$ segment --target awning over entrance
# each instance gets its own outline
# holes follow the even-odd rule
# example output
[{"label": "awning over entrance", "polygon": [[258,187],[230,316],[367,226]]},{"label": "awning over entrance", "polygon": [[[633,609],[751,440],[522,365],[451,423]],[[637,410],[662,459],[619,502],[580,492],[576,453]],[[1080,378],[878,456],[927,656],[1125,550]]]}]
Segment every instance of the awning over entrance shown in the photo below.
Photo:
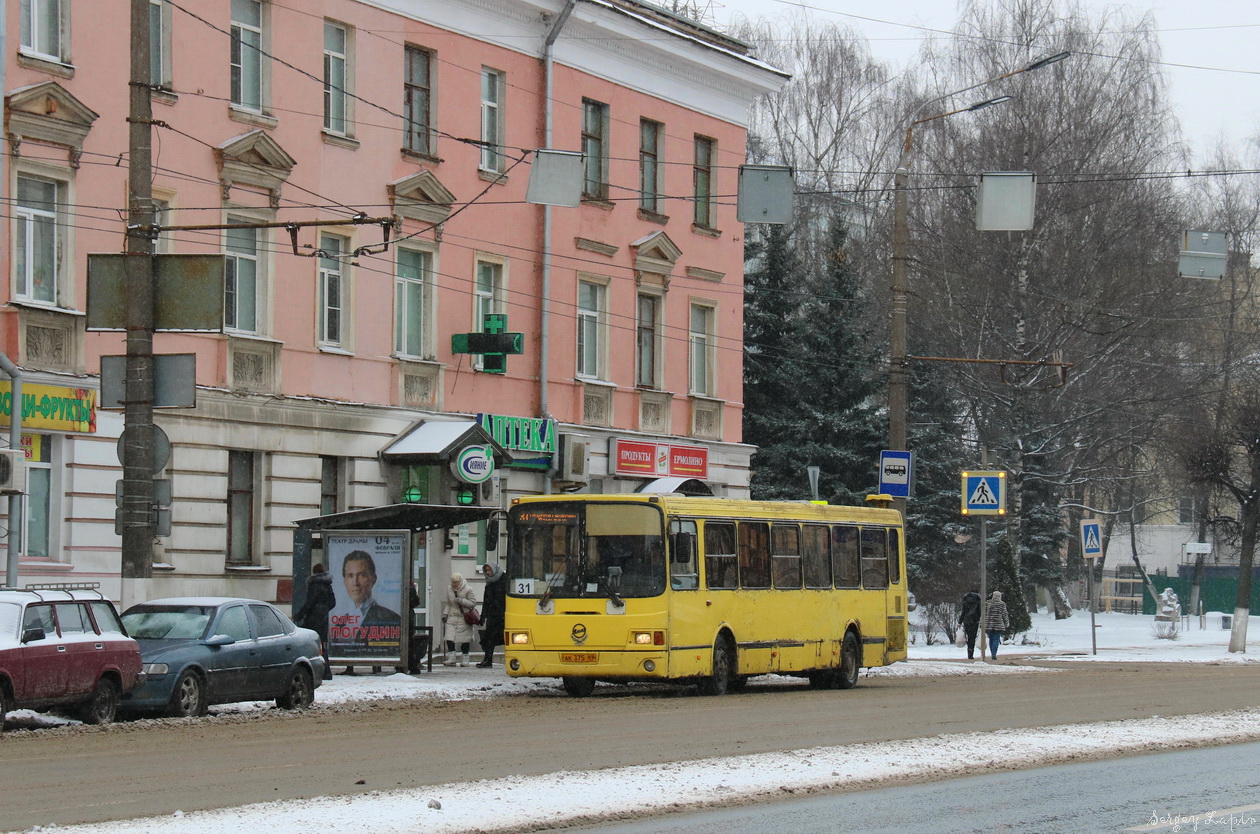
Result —
[{"label": "awning over entrance", "polygon": [[635,491],[640,493],[661,494],[669,494],[676,493],[694,496],[714,496],[711,488],[701,480],[693,478],[677,477],[663,477],[647,482]]},{"label": "awning over entrance", "polygon": [[417,532],[449,528],[462,524],[484,520],[503,511],[495,507],[433,505],[401,503],[338,513],[297,520],[296,525],[309,531],[374,529],[411,530]]},{"label": "awning over entrance", "polygon": [[511,460],[511,456],[480,424],[472,420],[426,420],[415,425],[399,435],[381,450],[381,454],[386,460],[403,458],[448,460],[452,453],[471,445],[489,447],[497,465]]}]

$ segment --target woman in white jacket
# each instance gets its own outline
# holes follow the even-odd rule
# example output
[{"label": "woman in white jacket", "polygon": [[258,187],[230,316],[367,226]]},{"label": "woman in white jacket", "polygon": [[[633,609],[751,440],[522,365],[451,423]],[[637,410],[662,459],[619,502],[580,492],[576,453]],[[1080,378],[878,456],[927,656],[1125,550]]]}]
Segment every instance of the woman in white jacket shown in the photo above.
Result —
[{"label": "woman in white jacket", "polygon": [[444,624],[446,655],[443,666],[456,666],[456,644],[459,644],[460,659],[457,665],[466,667],[470,665],[469,658],[469,648],[475,634],[475,625],[466,622],[464,612],[475,608],[477,601],[473,591],[461,574],[452,573],[443,608],[442,620]]}]

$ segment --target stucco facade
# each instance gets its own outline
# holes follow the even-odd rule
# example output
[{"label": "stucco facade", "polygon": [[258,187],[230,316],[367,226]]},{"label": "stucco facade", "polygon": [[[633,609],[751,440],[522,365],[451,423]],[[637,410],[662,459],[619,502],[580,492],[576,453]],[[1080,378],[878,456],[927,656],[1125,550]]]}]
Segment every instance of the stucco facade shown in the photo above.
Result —
[{"label": "stucco facade", "polygon": [[[631,491],[651,478],[609,457],[616,440],[703,452],[703,480],[719,495],[746,496],[751,448],[740,443],[743,229],[735,217],[736,177],[745,152],[745,115],[751,99],[782,84],[782,75],[750,58],[742,45],[626,0],[313,1],[294,6],[247,0],[207,0],[190,7],[154,2],[153,185],[162,254],[227,253],[223,333],[157,333],[154,351],[196,355],[197,407],[158,410],[155,421],[170,439],[171,530],[156,542],[150,595],[229,593],[285,602],[290,595],[295,520],[398,501],[398,477],[381,450],[425,420],[474,420],[481,414],[535,419],[555,445],[532,454],[534,468],[505,468],[502,498],[561,489]],[[10,213],[0,310],[0,348],[22,371],[23,382],[99,398],[101,356],[125,353],[122,334],[87,329],[88,254],[122,251],[127,203],[128,6],[124,0],[7,0],[5,68],[7,158],[1,179]],[[69,426],[32,418],[23,430],[31,472],[18,582],[95,581],[120,598],[120,541],[113,526],[122,414],[91,403],[91,419]],[[525,200],[538,148],[585,152],[581,204],[550,208]],[[522,353],[507,356],[505,373],[486,373],[479,356],[452,352],[452,335],[482,331],[485,312],[506,315],[506,330],[522,334]],[[439,545],[418,578],[428,590],[485,559],[481,527],[449,551]],[[590,459],[582,479],[562,479],[558,449],[578,437]],[[260,224],[335,220],[335,225],[259,229]],[[392,219],[387,244],[383,225],[352,222],[355,216]],[[228,224],[239,229],[168,229]]]}]

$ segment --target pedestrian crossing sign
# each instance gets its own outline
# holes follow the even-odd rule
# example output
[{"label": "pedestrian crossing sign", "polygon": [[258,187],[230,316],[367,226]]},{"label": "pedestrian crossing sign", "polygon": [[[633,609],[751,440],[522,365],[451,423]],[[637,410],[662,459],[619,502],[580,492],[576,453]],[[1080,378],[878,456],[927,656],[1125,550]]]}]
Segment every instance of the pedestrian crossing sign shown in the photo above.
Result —
[{"label": "pedestrian crossing sign", "polygon": [[962,515],[1006,515],[1006,471],[963,471],[962,476]]},{"label": "pedestrian crossing sign", "polygon": [[1101,557],[1103,553],[1101,538],[1100,521],[1091,519],[1087,519],[1080,522],[1082,550],[1083,557],[1087,559]]}]

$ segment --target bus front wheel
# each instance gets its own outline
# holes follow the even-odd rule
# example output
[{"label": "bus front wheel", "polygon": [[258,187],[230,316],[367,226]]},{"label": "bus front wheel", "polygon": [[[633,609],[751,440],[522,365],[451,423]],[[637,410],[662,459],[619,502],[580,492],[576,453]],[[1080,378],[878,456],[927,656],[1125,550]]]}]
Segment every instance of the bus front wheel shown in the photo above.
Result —
[{"label": "bus front wheel", "polygon": [[564,676],[562,679],[562,684],[565,692],[572,697],[587,697],[592,693],[595,685],[595,679],[586,677]]},{"label": "bus front wheel", "polygon": [[735,677],[736,663],[734,649],[728,637],[721,637],[714,646],[711,676],[701,678],[698,684],[700,695],[713,696],[725,695],[732,687],[732,682]]},{"label": "bus front wheel", "polygon": [[850,631],[845,634],[842,642],[840,667],[837,676],[837,684],[840,689],[853,689],[857,684],[860,669],[859,658],[859,648],[857,638],[854,632]]}]

